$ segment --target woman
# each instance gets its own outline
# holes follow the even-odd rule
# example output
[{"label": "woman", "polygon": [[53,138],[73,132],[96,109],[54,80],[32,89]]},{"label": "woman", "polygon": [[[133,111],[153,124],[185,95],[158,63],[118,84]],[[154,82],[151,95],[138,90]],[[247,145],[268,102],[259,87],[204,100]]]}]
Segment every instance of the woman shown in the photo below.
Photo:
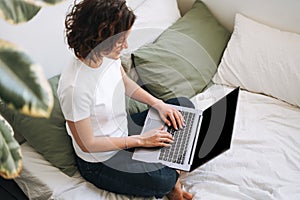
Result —
[{"label": "woman", "polygon": [[[70,47],[82,64],[70,66],[63,71],[59,82],[58,91],[59,98],[63,113],[65,117],[67,130],[72,139],[76,155],[78,169],[83,177],[98,187],[116,193],[128,195],[148,197],[153,196],[160,198],[166,195],[171,199],[192,199],[192,194],[182,191],[178,171],[159,164],[141,162],[132,160],[132,148],[139,147],[168,147],[173,140],[172,135],[165,131],[160,127],[149,131],[142,136],[138,134],[148,111],[130,116],[130,123],[128,123],[125,102],[125,95],[130,96],[155,108],[166,123],[176,129],[184,127],[184,121],[180,113],[171,106],[152,96],[127,77],[123,69],[119,58],[122,50],[127,47],[127,38],[135,19],[133,12],[127,8],[124,0],[84,0],[75,4],[65,20],[67,41]],[[177,104],[185,99],[172,99],[173,103]]]}]

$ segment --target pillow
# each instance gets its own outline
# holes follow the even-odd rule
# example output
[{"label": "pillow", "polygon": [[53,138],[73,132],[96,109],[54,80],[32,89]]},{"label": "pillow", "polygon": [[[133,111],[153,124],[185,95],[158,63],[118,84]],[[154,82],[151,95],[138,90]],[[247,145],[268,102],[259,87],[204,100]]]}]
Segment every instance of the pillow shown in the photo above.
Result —
[{"label": "pillow", "polygon": [[202,91],[210,81],[215,73],[223,52],[229,39],[230,34],[215,18],[202,1],[197,0],[186,14],[160,35],[154,43],[146,45],[134,52],[134,63],[140,79],[143,85],[149,92],[155,96],[166,100],[173,97],[183,96],[189,98]]},{"label": "pillow", "polygon": [[272,96],[294,105],[300,106],[300,95],[299,91],[300,79],[300,58],[299,54],[300,50],[300,35],[295,33],[287,32],[276,29],[252,20],[240,14],[236,14],[234,30],[230,40],[222,58],[218,71],[213,80],[215,83],[224,84],[232,86],[241,86],[241,88],[257,93],[261,93]]},{"label": "pillow", "polygon": [[132,28],[131,33],[128,38],[128,44],[129,48],[126,50],[124,50],[124,53],[130,53],[143,45],[147,43],[151,43],[166,29],[174,23],[181,17],[177,2],[177,0],[127,0],[127,5],[132,8],[137,18]]},{"label": "pillow", "polygon": [[126,97],[125,99],[126,103],[126,107],[127,113],[131,115],[132,114],[138,113],[143,111],[149,108],[147,104],[142,103],[127,96]]},{"label": "pillow", "polygon": [[[130,78],[135,81],[139,79],[135,69],[133,67],[131,56],[132,52],[144,45],[155,41],[160,34],[174,23],[181,17],[177,2],[177,0],[127,0],[126,2],[128,7],[132,9],[137,17],[135,22],[132,28],[128,38],[128,48],[122,51],[121,59],[122,65],[125,71]],[[144,110],[148,108],[146,105],[129,98],[128,97],[127,106],[128,112],[131,114]]]},{"label": "pillow", "polygon": [[133,10],[137,9],[137,8],[143,4],[146,0],[126,0],[126,2],[127,6],[131,8]]},{"label": "pillow", "polygon": [[54,106],[51,114],[49,119],[43,118],[36,118],[21,114],[16,111],[10,109],[3,105],[0,108],[1,113],[7,120],[12,126],[15,131],[23,135],[27,142],[38,152],[53,165],[69,176],[73,176],[77,169],[75,159],[75,154],[72,145],[71,139],[68,135],[65,126],[65,122],[59,103],[56,90],[57,88],[59,77],[55,76],[49,80],[54,96]]}]

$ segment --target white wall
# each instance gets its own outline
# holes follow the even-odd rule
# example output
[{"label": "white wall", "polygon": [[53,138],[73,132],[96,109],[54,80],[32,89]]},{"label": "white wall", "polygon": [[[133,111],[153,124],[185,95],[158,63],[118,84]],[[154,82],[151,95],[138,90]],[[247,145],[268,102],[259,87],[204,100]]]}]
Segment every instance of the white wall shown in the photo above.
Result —
[{"label": "white wall", "polygon": [[211,10],[213,14],[217,17],[222,24],[230,30],[233,30],[233,25],[235,13],[239,12],[253,19],[282,30],[287,31],[300,33],[300,11],[299,13],[300,5],[300,0],[237,0],[203,0],[206,4]]},{"label": "white wall", "polygon": [[[285,31],[300,33],[300,1],[298,0],[234,0],[202,0],[208,7],[216,17],[228,30],[232,31],[234,24],[234,17],[237,12],[245,15],[253,19],[274,27],[278,28]],[[179,4],[182,8],[183,13],[184,12],[189,9],[195,0],[178,0]]]},{"label": "white wall", "polygon": [[72,0],[66,0],[65,2],[52,6],[48,6],[41,9],[40,11],[33,19],[26,23],[18,25],[11,25],[0,18],[0,38],[12,42],[16,44],[26,51],[33,61],[41,65],[47,78],[49,78],[61,72],[62,68],[72,62],[73,56],[72,52],[68,48],[66,44],[64,33],[64,20],[70,4],[74,1]]}]

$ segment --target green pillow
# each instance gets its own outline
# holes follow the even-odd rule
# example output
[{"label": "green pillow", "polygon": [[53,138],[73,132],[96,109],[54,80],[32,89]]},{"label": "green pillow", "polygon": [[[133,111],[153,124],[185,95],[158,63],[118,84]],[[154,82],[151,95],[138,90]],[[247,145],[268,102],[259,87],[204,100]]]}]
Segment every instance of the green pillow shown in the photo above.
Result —
[{"label": "green pillow", "polygon": [[144,46],[134,52],[133,60],[135,67],[143,86],[151,93],[155,96],[166,100],[173,97],[183,96],[189,98],[202,91],[211,80],[216,71],[226,45],[230,37],[230,32],[223,27],[214,17],[203,2],[196,0],[191,9],[180,19],[160,35],[160,37],[153,43]]},{"label": "green pillow", "polygon": [[147,109],[148,109],[148,105],[145,104],[131,98],[127,96],[126,97],[126,105],[127,113],[129,114],[133,114],[141,112]]},{"label": "green pillow", "polygon": [[65,120],[61,110],[56,91],[58,83],[59,76],[55,76],[49,80],[54,96],[54,106],[50,118],[47,119],[43,118],[36,118],[21,114],[16,111],[9,109],[3,105],[0,106],[0,112],[7,120],[12,126],[15,131],[23,135],[23,136],[29,144],[47,160],[53,165],[69,176],[73,176],[77,169],[75,159],[75,153],[72,146],[72,142],[70,137],[68,136],[65,125]]}]

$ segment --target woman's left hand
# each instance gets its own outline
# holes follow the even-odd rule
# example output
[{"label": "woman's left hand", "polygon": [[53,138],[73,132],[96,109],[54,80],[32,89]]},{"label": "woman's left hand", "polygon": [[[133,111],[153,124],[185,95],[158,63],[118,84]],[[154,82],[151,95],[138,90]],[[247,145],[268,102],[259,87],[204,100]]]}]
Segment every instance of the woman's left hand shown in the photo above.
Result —
[{"label": "woman's left hand", "polygon": [[161,102],[155,105],[154,107],[156,108],[159,113],[162,120],[169,126],[171,126],[172,125],[177,131],[180,127],[181,129],[184,125],[184,119],[181,113],[174,107],[161,101]]}]

